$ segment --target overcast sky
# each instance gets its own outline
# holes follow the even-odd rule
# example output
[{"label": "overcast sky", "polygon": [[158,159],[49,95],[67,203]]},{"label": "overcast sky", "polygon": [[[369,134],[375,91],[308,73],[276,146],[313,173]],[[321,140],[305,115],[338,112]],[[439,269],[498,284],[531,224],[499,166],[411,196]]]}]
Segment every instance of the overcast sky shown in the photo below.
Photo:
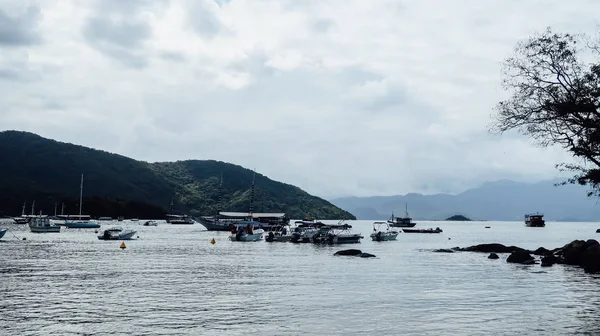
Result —
[{"label": "overcast sky", "polygon": [[223,1],[183,0],[104,0],[100,1],[48,0],[1,0],[0,11],[0,128],[30,131],[53,139],[84,145],[148,161],[192,159],[215,159],[238,164],[280,181],[293,184],[322,197],[404,194],[410,192],[459,192],[487,181],[508,178],[523,181],[536,181],[557,176],[554,165],[569,157],[560,150],[541,150],[519,135],[492,136],[486,131],[494,105],[505,95],[500,86],[502,61],[510,55],[516,42],[550,26],[560,32],[595,32],[600,1],[528,0],[385,1],[381,0],[239,0]]}]

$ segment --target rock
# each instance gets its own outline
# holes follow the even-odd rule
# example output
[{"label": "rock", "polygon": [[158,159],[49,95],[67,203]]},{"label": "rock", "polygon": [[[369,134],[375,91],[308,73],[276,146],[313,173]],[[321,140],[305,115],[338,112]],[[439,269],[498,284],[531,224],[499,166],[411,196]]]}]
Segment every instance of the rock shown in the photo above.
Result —
[{"label": "rock", "polygon": [[585,273],[600,273],[600,246],[598,243],[587,248],[581,255],[580,260],[580,264],[584,269]]},{"label": "rock", "polygon": [[600,229],[598,229],[597,228],[596,233],[600,233]]},{"label": "rock", "polygon": [[541,258],[541,267],[549,267],[557,263],[557,257],[556,257],[552,254],[548,254]]},{"label": "rock", "polygon": [[367,258],[376,257],[375,255],[368,253],[362,253],[358,255],[359,257],[363,258]]},{"label": "rock", "polygon": [[505,246],[501,244],[495,243],[489,244],[481,244],[459,249],[461,251],[479,252],[492,253],[510,253],[518,251],[523,251],[528,252],[530,251],[514,246]]},{"label": "rock", "polygon": [[532,264],[535,263],[535,259],[530,255],[528,251],[516,251],[511,253],[507,259],[507,262],[512,263],[528,264]]},{"label": "rock", "polygon": [[349,249],[347,250],[342,250],[335,253],[334,256],[340,255],[341,256],[357,256],[363,253],[361,252],[363,251],[356,249]]},{"label": "rock", "polygon": [[442,253],[452,253],[456,252],[452,249],[436,249],[438,250],[433,250],[433,252]]},{"label": "rock", "polygon": [[551,251],[543,247],[540,247],[534,251],[533,252],[534,255],[543,256],[550,254],[551,254]]},{"label": "rock", "polygon": [[499,256],[495,253],[490,253],[490,256],[489,254],[488,259],[499,259]]},{"label": "rock", "polygon": [[581,254],[585,251],[586,247],[586,242],[582,240],[575,240],[570,243],[566,245],[562,248],[562,255],[565,264],[572,265],[580,265],[580,260]]}]

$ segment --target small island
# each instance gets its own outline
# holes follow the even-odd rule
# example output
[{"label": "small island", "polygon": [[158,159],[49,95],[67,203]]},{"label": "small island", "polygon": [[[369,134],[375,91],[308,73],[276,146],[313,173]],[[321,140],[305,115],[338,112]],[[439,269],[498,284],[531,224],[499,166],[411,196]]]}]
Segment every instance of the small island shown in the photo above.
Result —
[{"label": "small island", "polygon": [[466,217],[462,215],[455,215],[446,219],[446,221],[471,221],[471,219]]}]

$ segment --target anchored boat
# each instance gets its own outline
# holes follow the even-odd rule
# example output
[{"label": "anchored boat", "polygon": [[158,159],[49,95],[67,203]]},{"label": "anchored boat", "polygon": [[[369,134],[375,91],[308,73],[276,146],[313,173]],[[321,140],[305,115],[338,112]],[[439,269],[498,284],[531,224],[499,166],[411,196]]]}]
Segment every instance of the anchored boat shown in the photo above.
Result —
[{"label": "anchored boat", "polygon": [[525,225],[528,227],[545,227],[545,221],[543,218],[544,215],[539,213],[535,213],[537,214],[526,214],[524,217],[525,221]]},{"label": "anchored boat", "polygon": [[395,217],[393,213],[389,221],[387,222],[393,227],[413,227],[417,224],[413,222],[412,223],[412,218],[409,216],[407,208],[407,203],[405,203],[405,217]]},{"label": "anchored boat", "polygon": [[389,222],[373,222],[373,232],[370,236],[373,241],[385,241],[396,240],[397,236],[398,236],[399,232],[394,230],[390,228]]},{"label": "anchored boat", "polygon": [[132,240],[137,231],[132,230],[128,229],[124,230],[121,226],[116,226],[111,228],[104,230],[101,234],[97,236],[99,240]]}]

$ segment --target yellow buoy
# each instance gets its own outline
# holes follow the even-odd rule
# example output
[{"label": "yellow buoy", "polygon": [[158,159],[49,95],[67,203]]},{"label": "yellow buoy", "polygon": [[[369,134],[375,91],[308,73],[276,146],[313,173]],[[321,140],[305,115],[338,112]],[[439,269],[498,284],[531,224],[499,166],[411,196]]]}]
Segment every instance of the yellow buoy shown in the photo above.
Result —
[{"label": "yellow buoy", "polygon": [[209,242],[214,245],[216,242],[214,238],[213,237],[211,241]]},{"label": "yellow buoy", "polygon": [[125,243],[123,241],[120,246],[121,249],[125,249],[126,247]]}]

